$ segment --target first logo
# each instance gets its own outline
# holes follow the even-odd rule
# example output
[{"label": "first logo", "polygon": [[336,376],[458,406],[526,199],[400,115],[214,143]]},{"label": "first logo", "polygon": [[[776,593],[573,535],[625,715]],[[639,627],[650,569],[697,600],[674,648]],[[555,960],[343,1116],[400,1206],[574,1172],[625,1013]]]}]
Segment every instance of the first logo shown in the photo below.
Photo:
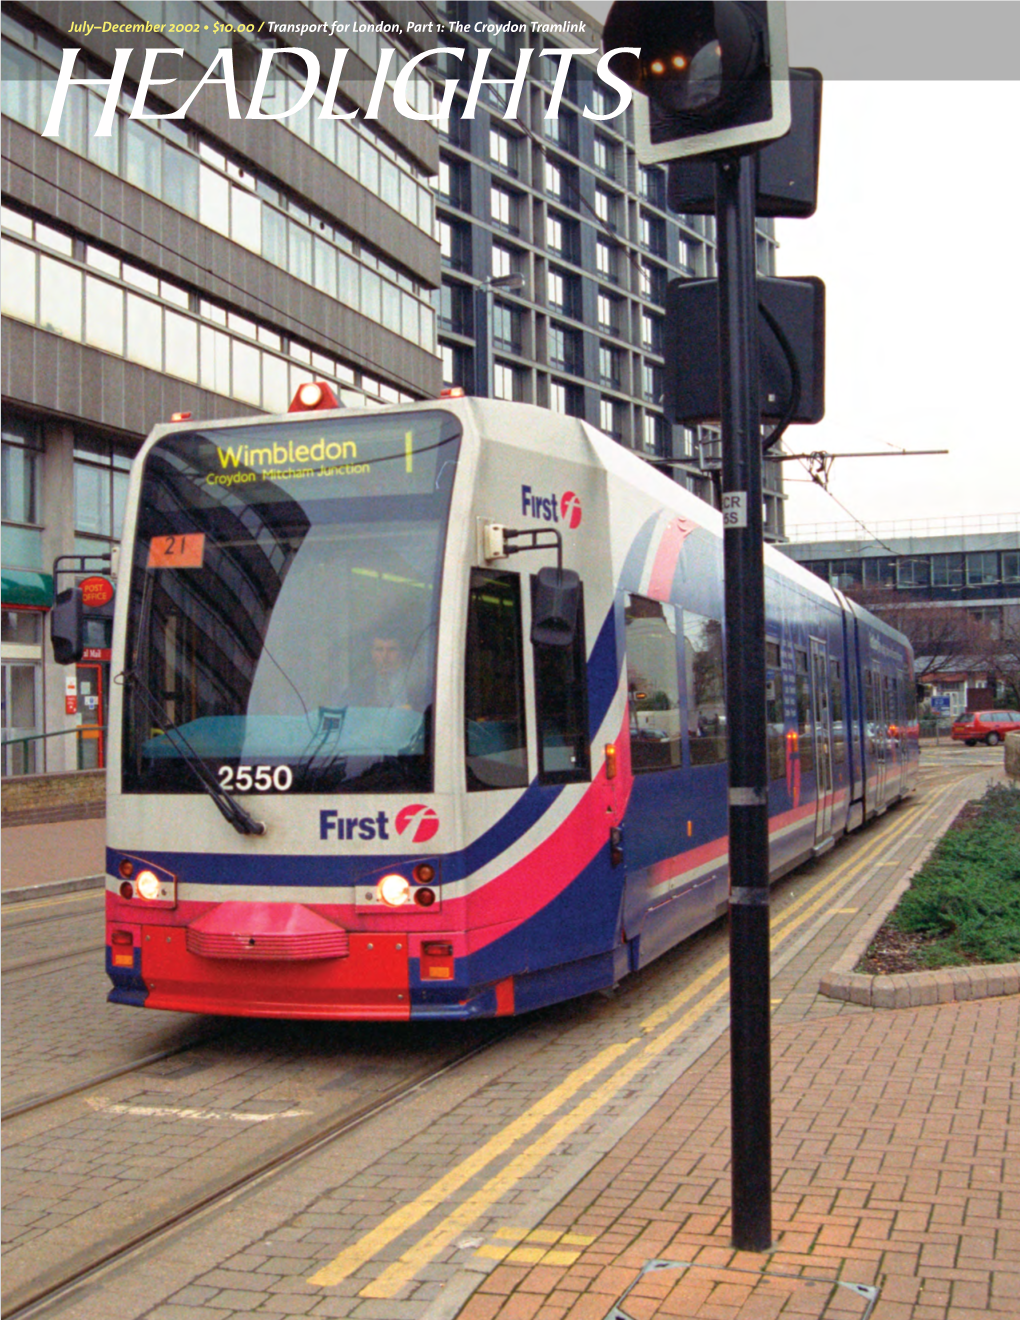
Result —
[{"label": "first logo", "polygon": [[402,808],[395,817],[395,828],[399,836],[409,835],[409,841],[417,844],[426,842],[434,837],[439,830],[440,820],[435,810],[423,804],[411,804]]}]

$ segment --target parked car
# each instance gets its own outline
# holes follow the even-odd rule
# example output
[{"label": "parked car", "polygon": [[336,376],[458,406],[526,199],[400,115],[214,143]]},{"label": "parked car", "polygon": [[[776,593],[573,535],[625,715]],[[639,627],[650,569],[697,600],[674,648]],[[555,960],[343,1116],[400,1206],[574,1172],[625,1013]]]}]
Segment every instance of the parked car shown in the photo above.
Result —
[{"label": "parked car", "polygon": [[969,747],[982,740],[989,746],[997,745],[1008,732],[1020,731],[1020,711],[986,710],[978,712],[968,712],[959,716],[952,726],[951,736],[953,740],[964,741]]}]

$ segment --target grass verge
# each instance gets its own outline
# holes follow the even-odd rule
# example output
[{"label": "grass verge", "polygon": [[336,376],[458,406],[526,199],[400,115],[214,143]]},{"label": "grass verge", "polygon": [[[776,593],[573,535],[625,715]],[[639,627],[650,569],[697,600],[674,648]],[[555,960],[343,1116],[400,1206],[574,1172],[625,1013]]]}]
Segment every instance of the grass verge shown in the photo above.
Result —
[{"label": "grass verge", "polygon": [[969,804],[942,838],[886,923],[894,930],[918,936],[924,942],[915,949],[917,965],[932,968],[979,963],[1020,962],[1020,789],[1011,785],[993,785],[978,802]]}]

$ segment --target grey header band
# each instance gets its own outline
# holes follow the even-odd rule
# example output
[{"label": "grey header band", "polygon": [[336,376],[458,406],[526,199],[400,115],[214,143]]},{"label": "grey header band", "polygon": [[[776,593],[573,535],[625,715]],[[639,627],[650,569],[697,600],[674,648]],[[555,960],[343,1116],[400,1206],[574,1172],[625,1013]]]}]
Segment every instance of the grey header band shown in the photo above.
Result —
[{"label": "grey header band", "polygon": [[769,890],[765,888],[755,888],[739,887],[730,889],[729,900],[731,906],[768,907],[770,901]]}]

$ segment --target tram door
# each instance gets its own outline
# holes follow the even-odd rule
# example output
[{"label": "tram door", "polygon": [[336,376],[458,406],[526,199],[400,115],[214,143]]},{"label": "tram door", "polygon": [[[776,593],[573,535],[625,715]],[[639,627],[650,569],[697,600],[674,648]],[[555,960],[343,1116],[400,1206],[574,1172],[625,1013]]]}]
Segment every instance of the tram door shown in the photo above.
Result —
[{"label": "tram door", "polygon": [[832,838],[833,803],[832,796],[832,720],[829,691],[828,662],[825,642],[811,638],[811,651],[812,730],[814,737],[817,797],[816,802],[815,843],[820,844]]}]

